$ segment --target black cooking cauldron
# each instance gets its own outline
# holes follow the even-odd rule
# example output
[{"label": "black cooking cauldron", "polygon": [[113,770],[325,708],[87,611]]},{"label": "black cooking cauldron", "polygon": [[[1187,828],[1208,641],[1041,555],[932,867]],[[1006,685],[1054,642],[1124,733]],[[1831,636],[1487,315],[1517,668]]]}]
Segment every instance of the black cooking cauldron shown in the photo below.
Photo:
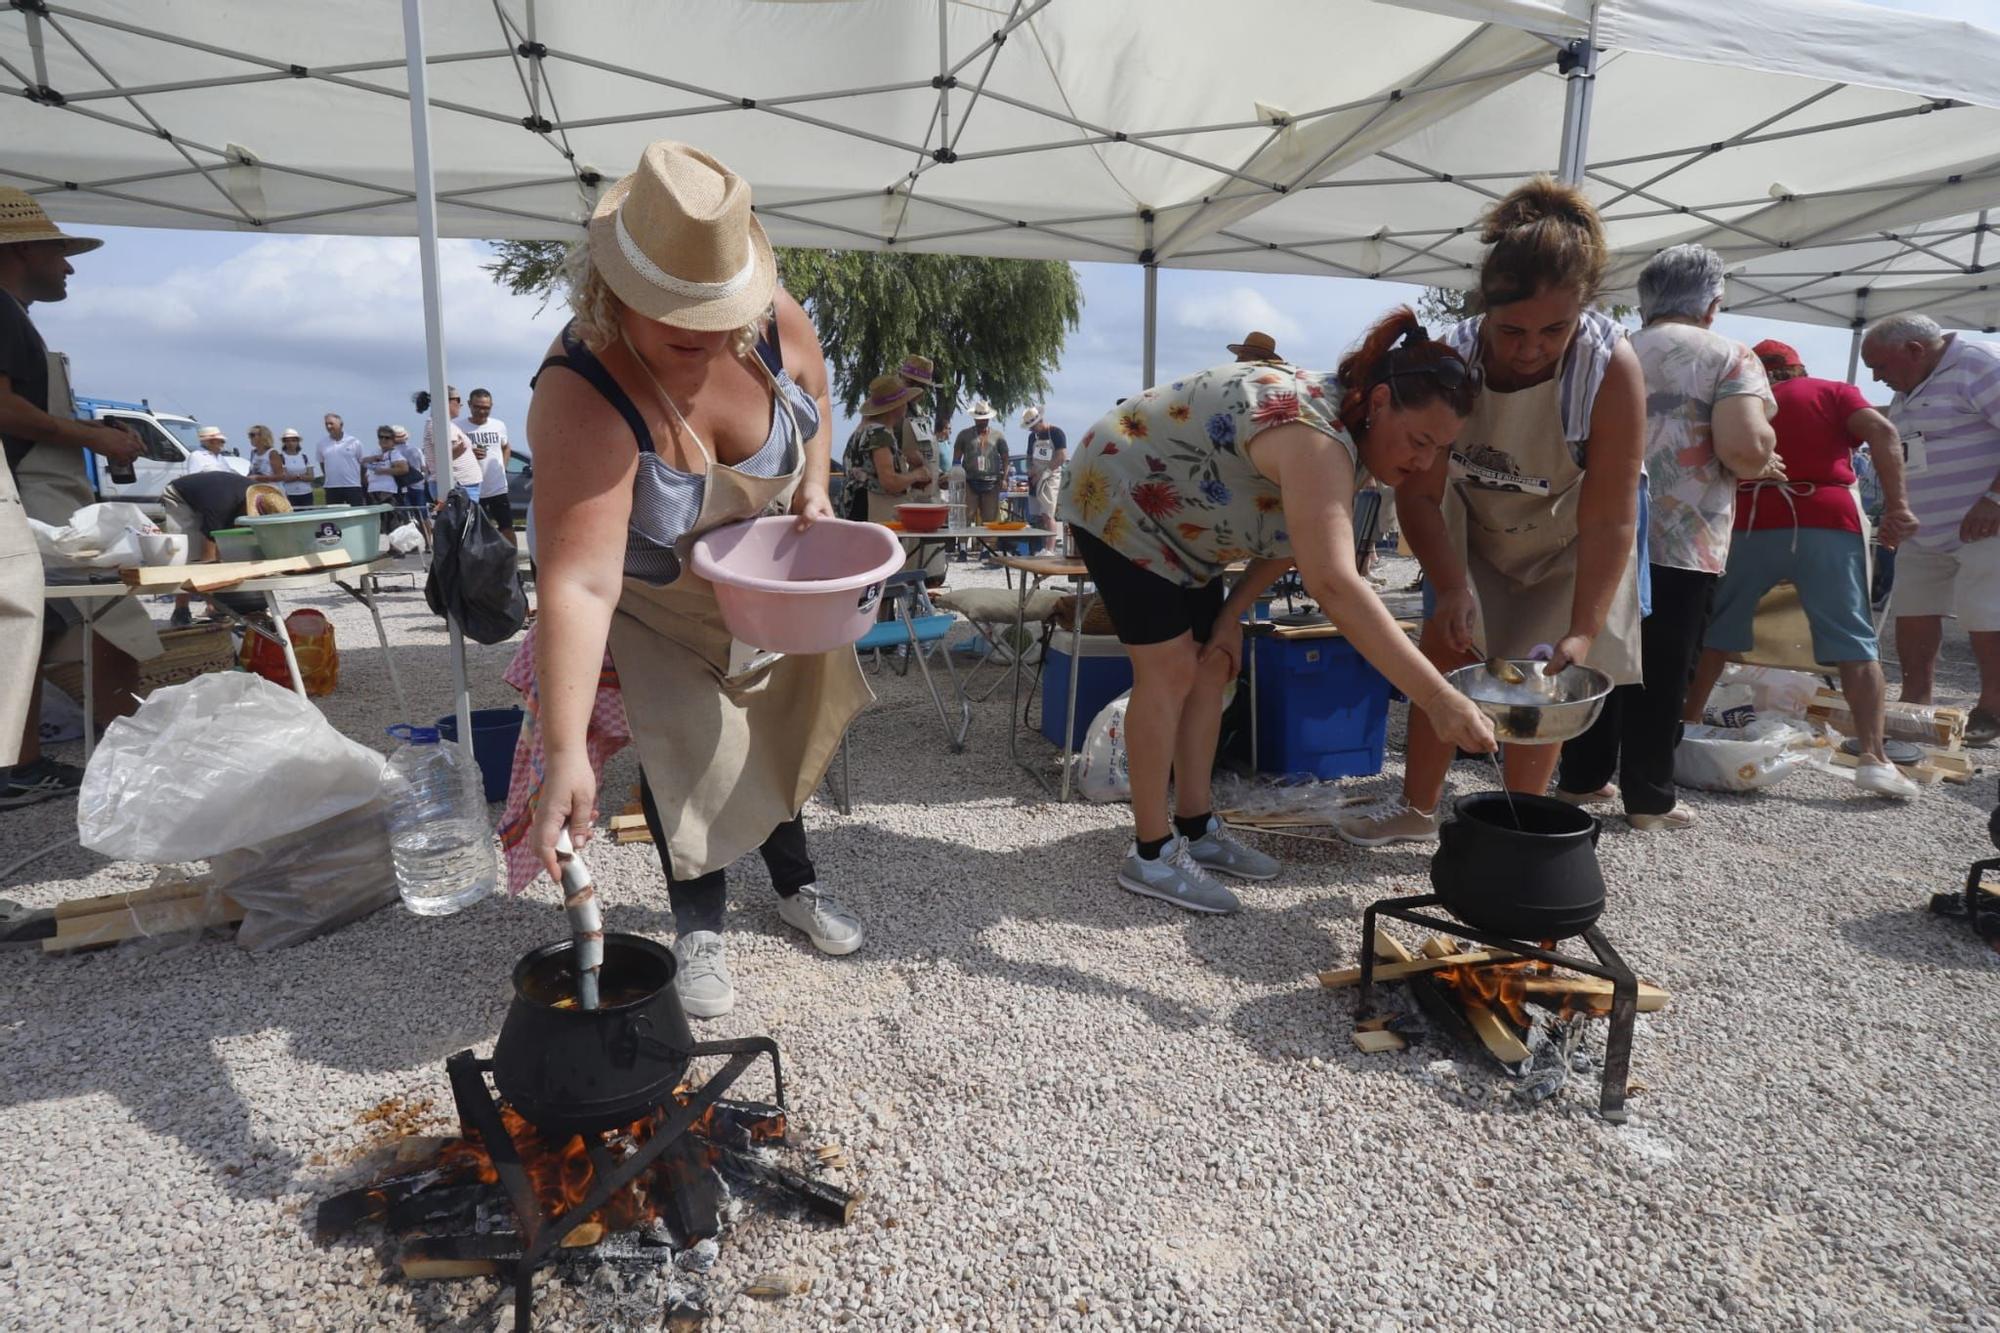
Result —
[{"label": "black cooking cauldron", "polygon": [[498,1092],[519,1113],[540,1129],[560,1133],[587,1133],[628,1124],[669,1101],[688,1064],[695,1043],[674,983],[677,963],[670,949],[646,937],[607,931],[600,980],[601,1008],[589,1012],[567,1006],[575,995],[572,940],[545,945],[523,956],[513,971],[514,997],[494,1048],[492,1073]]},{"label": "black cooking cauldron", "polygon": [[1527,941],[1563,939],[1580,933],[1595,923],[1605,906],[1605,888],[1595,850],[1600,830],[1599,820],[1580,808],[1544,796],[1513,795],[1495,791],[1461,797],[1454,804],[1454,818],[1440,827],[1440,844],[1431,864],[1431,883],[1449,911],[1472,928]]}]

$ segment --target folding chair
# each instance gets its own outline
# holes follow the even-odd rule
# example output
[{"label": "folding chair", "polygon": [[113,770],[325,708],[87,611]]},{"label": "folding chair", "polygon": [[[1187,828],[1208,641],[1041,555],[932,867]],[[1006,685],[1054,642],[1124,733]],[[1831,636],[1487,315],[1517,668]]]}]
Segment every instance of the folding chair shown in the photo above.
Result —
[{"label": "folding chair", "polygon": [[[1033,636],[1029,626],[1046,621],[1063,599],[1055,589],[1038,589],[1030,593],[1023,613],[1017,594],[1000,588],[969,588],[941,591],[936,596],[937,604],[962,616],[977,631],[978,639],[960,647],[983,643],[983,650],[972,648],[979,654],[960,686],[963,697],[983,703],[1007,679],[1006,668],[1012,667],[1016,651],[1032,651],[1033,643],[1014,641],[1018,613],[1023,634]],[[999,671],[982,692],[974,693],[972,683],[989,664]]]},{"label": "folding chair", "polygon": [[[894,618],[877,623],[854,645],[859,653],[874,653],[879,671],[885,651],[905,647],[921,673],[935,705],[951,752],[963,752],[970,724],[970,705],[964,696],[949,652],[939,651],[959,618],[953,614],[932,612],[921,569],[895,574],[886,581],[883,596],[885,606],[894,611]],[[954,697],[958,701],[959,719],[956,731],[928,661],[934,653],[943,660]],[[838,804],[843,814],[852,813],[851,760],[848,737],[843,735],[841,746],[841,793]]]}]

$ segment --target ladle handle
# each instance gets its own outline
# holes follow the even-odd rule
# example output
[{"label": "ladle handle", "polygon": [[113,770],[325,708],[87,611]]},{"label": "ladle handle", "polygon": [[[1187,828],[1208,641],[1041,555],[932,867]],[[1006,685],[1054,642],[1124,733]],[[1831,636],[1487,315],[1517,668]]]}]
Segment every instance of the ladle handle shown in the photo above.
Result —
[{"label": "ladle handle", "polygon": [[598,1008],[598,984],[604,957],[603,921],[589,868],[571,844],[565,827],[558,832],[555,850],[561,870],[565,912],[568,917],[574,942],[574,964],[580,1009],[591,1010]]}]

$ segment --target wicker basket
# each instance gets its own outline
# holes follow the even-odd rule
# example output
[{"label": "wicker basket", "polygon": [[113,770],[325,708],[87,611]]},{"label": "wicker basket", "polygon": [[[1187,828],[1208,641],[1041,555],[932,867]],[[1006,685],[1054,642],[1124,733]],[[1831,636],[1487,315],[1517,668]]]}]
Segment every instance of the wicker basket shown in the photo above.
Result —
[{"label": "wicker basket", "polygon": [[[134,693],[143,698],[160,686],[183,683],[209,671],[234,669],[236,653],[232,632],[222,623],[159,632],[163,653],[140,664],[139,681]],[[44,677],[80,703],[83,692],[83,671],[82,662],[64,662],[44,668]]]}]

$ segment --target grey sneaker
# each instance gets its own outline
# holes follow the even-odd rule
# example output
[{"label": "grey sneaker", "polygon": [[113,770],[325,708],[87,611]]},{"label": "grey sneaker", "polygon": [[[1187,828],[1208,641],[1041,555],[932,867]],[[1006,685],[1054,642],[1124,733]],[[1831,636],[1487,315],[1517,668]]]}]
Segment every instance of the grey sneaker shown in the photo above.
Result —
[{"label": "grey sneaker", "polygon": [[1211,878],[1189,853],[1186,840],[1176,836],[1167,843],[1156,860],[1147,860],[1138,854],[1136,842],[1130,847],[1118,874],[1118,883],[1131,892],[1163,900],[1189,911],[1216,914],[1232,914],[1240,910],[1240,904],[1234,894]]},{"label": "grey sneaker", "polygon": [[821,952],[836,956],[849,954],[860,948],[865,934],[859,921],[842,907],[835,898],[815,883],[803,887],[797,894],[779,898],[779,915],[789,925],[806,933]]},{"label": "grey sneaker", "polygon": [[1261,881],[1275,878],[1281,872],[1281,864],[1275,859],[1236,840],[1219,817],[1211,814],[1206,832],[1201,836],[1187,841],[1188,854],[1203,868],[1244,879]]},{"label": "grey sneaker", "polygon": [[1352,803],[1358,808],[1335,819],[1336,834],[1351,844],[1364,847],[1382,846],[1394,843],[1436,840],[1441,820],[1437,811],[1426,814],[1414,809],[1398,795],[1371,801],[1366,798],[1355,798]]},{"label": "grey sneaker", "polygon": [[673,949],[677,963],[676,985],[684,1009],[691,1018],[711,1018],[726,1014],[734,1008],[735,996],[722,937],[717,932],[697,931],[678,938]]}]

